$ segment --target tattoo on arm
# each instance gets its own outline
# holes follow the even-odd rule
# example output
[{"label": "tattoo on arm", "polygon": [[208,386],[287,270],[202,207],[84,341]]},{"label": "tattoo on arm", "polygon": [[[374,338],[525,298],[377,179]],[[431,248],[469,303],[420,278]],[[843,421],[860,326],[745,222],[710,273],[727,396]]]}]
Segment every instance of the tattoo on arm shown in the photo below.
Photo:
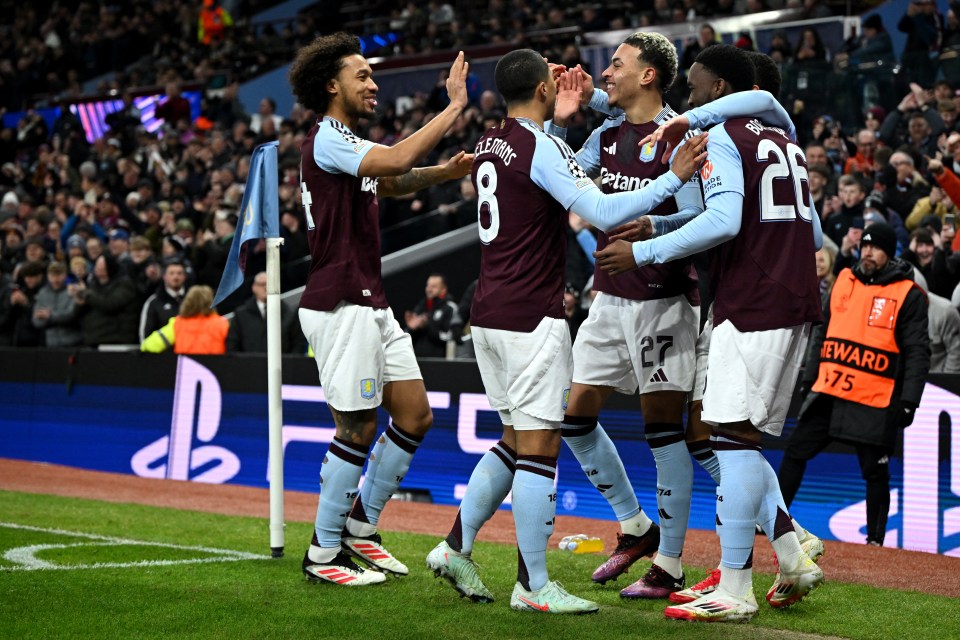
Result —
[{"label": "tattoo on arm", "polygon": [[405,174],[398,176],[380,178],[377,191],[379,197],[400,196],[416,192],[444,181],[446,179],[443,174],[442,167],[415,168]]},{"label": "tattoo on arm", "polygon": [[376,425],[376,410],[367,410],[342,412],[330,407],[336,426],[336,436],[356,444],[369,445],[375,433]]}]

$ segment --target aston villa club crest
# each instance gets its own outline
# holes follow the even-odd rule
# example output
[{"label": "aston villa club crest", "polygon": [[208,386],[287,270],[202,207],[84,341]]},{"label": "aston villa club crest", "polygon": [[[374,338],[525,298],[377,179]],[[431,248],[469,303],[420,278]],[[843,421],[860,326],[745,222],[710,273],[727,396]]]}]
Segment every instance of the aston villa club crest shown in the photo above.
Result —
[{"label": "aston villa club crest", "polygon": [[562,396],[562,407],[565,411],[567,409],[569,400],[570,392],[570,388],[566,388],[568,389],[564,389]]},{"label": "aston villa club crest", "polygon": [[639,160],[643,162],[649,162],[655,159],[656,153],[657,145],[651,142],[646,144],[642,146],[640,151]]},{"label": "aston villa club crest", "polygon": [[360,394],[362,398],[367,399],[372,399],[375,395],[375,380],[371,378],[366,379],[362,379],[360,382]]}]

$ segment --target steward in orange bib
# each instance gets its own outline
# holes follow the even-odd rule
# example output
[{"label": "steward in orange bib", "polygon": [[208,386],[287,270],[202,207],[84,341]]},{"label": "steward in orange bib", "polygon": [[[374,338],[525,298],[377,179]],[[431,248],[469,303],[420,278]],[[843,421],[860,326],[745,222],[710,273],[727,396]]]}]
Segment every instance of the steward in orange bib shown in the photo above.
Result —
[{"label": "steward in orange bib", "polygon": [[170,320],[168,324],[147,336],[141,345],[141,352],[161,353],[172,347],[176,354],[209,355],[225,354],[229,322],[218,314],[211,306],[213,301],[214,293],[210,287],[203,285],[194,285],[188,290],[180,307],[179,314]]},{"label": "steward in orange bib", "polygon": [[837,278],[824,312],[825,324],[814,329],[801,384],[802,404],[798,424],[789,438],[778,475],[785,502],[789,507],[800,486],[807,462],[835,439],[855,446],[862,475],[867,484],[867,543],[883,545],[889,506],[889,457],[893,452],[899,430],[909,426],[918,407],[930,365],[927,294],[913,281],[913,266],[895,257],[896,237],[893,228],[884,223],[874,223],[861,236],[861,261],[852,269],[844,269]]}]

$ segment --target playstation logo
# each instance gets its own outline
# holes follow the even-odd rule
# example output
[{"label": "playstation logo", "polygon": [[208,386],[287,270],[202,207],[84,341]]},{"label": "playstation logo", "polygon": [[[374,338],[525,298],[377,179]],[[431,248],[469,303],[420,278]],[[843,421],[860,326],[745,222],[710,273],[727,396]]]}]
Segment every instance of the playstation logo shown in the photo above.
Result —
[{"label": "playstation logo", "polygon": [[131,470],[140,477],[185,480],[217,484],[227,482],[236,476],[240,469],[240,460],[232,451],[220,446],[209,444],[216,436],[220,426],[221,410],[221,389],[215,375],[209,370],[188,357],[180,356],[178,360],[170,433],[140,449],[131,457]]}]

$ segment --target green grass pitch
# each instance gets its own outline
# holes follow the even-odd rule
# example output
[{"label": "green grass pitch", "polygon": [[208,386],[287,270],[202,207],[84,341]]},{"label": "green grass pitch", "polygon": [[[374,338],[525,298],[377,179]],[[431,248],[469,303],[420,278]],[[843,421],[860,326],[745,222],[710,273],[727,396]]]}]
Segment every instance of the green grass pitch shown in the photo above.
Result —
[{"label": "green grass pitch", "polygon": [[[662,602],[620,600],[618,590],[630,582],[623,579],[600,588],[588,579],[600,556],[577,556],[552,549],[547,557],[552,578],[560,580],[571,592],[601,603],[599,615],[571,617],[512,612],[508,600],[515,580],[516,550],[506,545],[478,544],[474,554],[497,602],[480,606],[463,599],[425,568],[424,558],[438,539],[420,535],[386,532],[385,544],[412,568],[410,576],[363,589],[306,583],[299,568],[311,525],[302,523],[288,524],[286,558],[269,559],[267,520],[0,491],[0,638],[208,638],[455,639],[525,638],[547,640],[602,638],[686,639],[763,638],[788,639],[834,637],[865,639],[960,638],[960,621],[956,599],[829,582],[793,609],[774,611],[762,599],[773,576],[755,575],[755,591],[762,611],[749,625],[705,625],[664,620]],[[688,584],[704,577],[705,569],[688,567]]]}]

